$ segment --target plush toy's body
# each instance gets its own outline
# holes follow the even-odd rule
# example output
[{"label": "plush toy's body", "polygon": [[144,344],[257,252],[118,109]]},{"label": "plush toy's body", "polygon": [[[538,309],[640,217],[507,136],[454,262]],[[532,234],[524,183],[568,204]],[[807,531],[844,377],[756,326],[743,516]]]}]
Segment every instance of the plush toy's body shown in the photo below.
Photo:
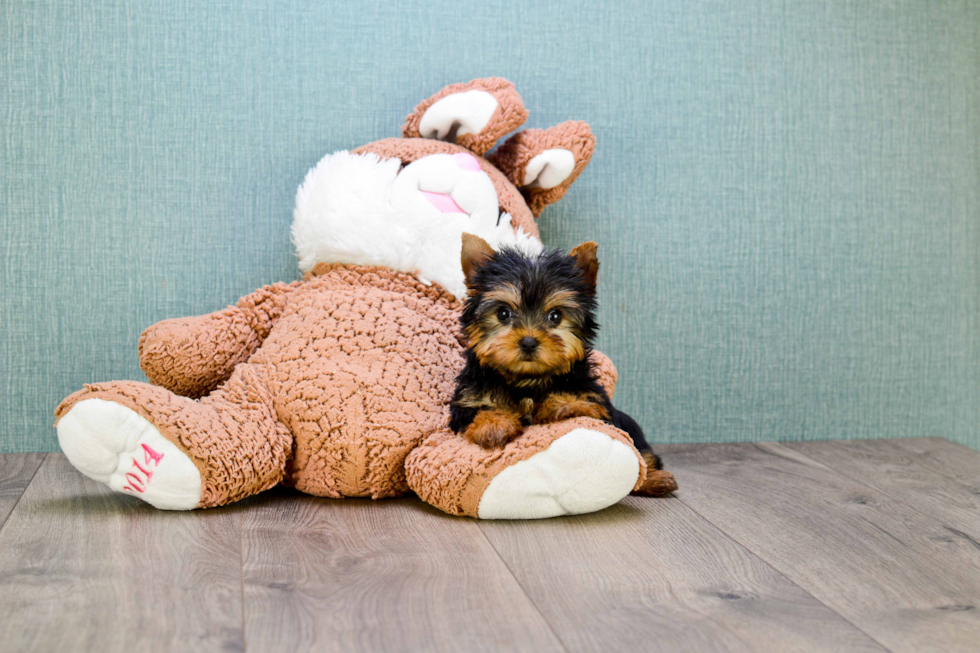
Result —
[{"label": "plush toy's body", "polygon": [[[509,83],[492,78],[450,87],[419,106],[406,122],[404,139],[390,139],[326,157],[308,176],[298,194],[293,236],[305,275],[302,281],[264,287],[225,310],[194,318],[166,320],[147,329],[140,341],[140,363],[153,385],[122,381],[91,385],[67,398],[57,409],[59,440],[68,458],[82,473],[164,509],[187,509],[225,505],[283,482],[317,496],[395,496],[411,490],[446,512],[489,518],[539,517],[594,511],[616,502],[634,488],[673,487],[669,473],[646,474],[645,465],[625,433],[587,417],[533,428],[501,450],[484,450],[447,430],[448,406],[463,353],[458,319],[464,289],[459,257],[461,232],[473,232],[497,247],[504,244],[535,250],[541,247],[533,216],[564,193],[591,156],[592,137],[584,123],[567,123],[552,130],[519,133],[498,150],[497,167],[481,156],[501,136],[522,123],[527,114]],[[606,358],[596,355],[611,395],[616,372]],[[418,136],[454,137],[458,144]]]}]

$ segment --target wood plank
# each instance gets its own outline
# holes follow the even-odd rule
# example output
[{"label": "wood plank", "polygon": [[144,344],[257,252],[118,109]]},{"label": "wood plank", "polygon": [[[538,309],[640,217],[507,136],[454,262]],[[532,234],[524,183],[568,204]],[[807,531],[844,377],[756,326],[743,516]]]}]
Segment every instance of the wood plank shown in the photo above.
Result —
[{"label": "wood plank", "polygon": [[838,613],[893,651],[976,651],[980,636],[980,548],[967,538],[950,538],[943,524],[790,448],[772,443],[726,445],[677,445],[660,447],[667,465],[679,478],[681,500]]},{"label": "wood plank", "polygon": [[896,500],[940,521],[948,532],[948,538],[972,538],[980,548],[980,493],[924,464],[920,456],[902,447],[893,439],[825,441],[781,443],[786,446],[826,465],[834,470],[877,489]]},{"label": "wood plank", "polygon": [[472,520],[447,516],[413,498],[376,501],[352,499],[340,500],[319,499],[280,489],[249,499],[243,522],[246,642],[250,651],[483,651],[511,650],[560,651],[561,645]]},{"label": "wood plank", "polygon": [[921,463],[971,488],[976,492],[980,494],[980,452],[971,449],[943,438],[931,437],[927,438],[904,438],[891,440],[898,446],[919,456]]},{"label": "wood plank", "polygon": [[243,650],[241,590],[240,519],[235,508],[179,513],[160,511],[87,479],[70,466],[63,454],[49,454],[8,520],[0,539],[0,651],[186,651]]},{"label": "wood plank", "polygon": [[632,498],[597,514],[530,522],[479,522],[481,528],[569,651],[637,651],[646,650],[685,651],[885,651],[877,643],[743,548],[676,499]]},{"label": "wood plank", "polygon": [[0,528],[1,530],[6,520],[43,461],[45,454],[39,453],[28,453],[24,454],[0,454]]}]

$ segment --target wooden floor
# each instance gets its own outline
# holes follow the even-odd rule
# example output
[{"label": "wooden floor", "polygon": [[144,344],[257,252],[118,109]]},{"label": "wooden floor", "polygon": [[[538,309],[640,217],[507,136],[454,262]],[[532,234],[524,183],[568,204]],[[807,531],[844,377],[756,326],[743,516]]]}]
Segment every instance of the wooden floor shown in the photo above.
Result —
[{"label": "wooden floor", "polygon": [[682,489],[669,499],[630,498],[596,515],[529,522],[483,522],[446,516],[413,498],[383,501],[318,499],[277,489],[226,508],[186,513],[164,513],[83,478],[58,454],[0,454],[0,651],[459,651],[980,651],[980,454],[938,438],[904,440],[668,446],[658,448]]}]

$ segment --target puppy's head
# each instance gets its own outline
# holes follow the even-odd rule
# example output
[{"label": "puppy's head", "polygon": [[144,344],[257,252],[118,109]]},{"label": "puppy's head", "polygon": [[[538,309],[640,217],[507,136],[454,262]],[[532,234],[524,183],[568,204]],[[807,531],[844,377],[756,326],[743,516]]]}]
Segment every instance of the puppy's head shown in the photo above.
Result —
[{"label": "puppy's head", "polygon": [[595,296],[598,265],[595,242],[587,242],[573,249],[570,256],[555,250],[531,256],[512,248],[495,252],[482,238],[464,233],[461,258],[468,294],[461,320],[468,345],[482,364],[511,377],[542,378],[568,372],[572,364],[586,357],[592,346],[598,326],[595,320]]}]

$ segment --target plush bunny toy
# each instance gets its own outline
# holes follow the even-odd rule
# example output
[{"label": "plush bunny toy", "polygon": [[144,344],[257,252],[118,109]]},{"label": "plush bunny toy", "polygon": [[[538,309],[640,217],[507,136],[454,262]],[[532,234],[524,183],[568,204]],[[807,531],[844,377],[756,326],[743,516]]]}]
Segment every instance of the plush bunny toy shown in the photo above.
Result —
[{"label": "plush bunny toy", "polygon": [[[128,381],[92,384],[66,398],[57,409],[57,430],[62,451],[81,473],[162,509],[184,510],[225,505],[282,483],[309,494],[328,497],[392,497],[411,491],[447,513],[485,518],[536,518],[595,511],[615,503],[634,490],[647,495],[669,494],[676,486],[670,473],[648,469],[627,435],[605,423],[585,418],[532,427],[502,449],[484,449],[447,430],[448,405],[463,355],[458,317],[465,288],[460,258],[462,232],[475,233],[495,247],[510,245],[538,252],[542,247],[535,221],[543,208],[561,198],[590,160],[595,140],[585,122],[567,122],[549,129],[519,131],[485,159],[498,139],[523,124],[528,114],[511,82],[491,77],[447,87],[418,106],[403,126],[403,136],[328,155],[311,170],[298,191],[292,233],[304,279],[262,287],[226,309],[204,316],[165,320],[146,329],[139,342],[140,363],[153,385]],[[595,353],[605,386],[612,392],[617,372],[605,356]]]}]

